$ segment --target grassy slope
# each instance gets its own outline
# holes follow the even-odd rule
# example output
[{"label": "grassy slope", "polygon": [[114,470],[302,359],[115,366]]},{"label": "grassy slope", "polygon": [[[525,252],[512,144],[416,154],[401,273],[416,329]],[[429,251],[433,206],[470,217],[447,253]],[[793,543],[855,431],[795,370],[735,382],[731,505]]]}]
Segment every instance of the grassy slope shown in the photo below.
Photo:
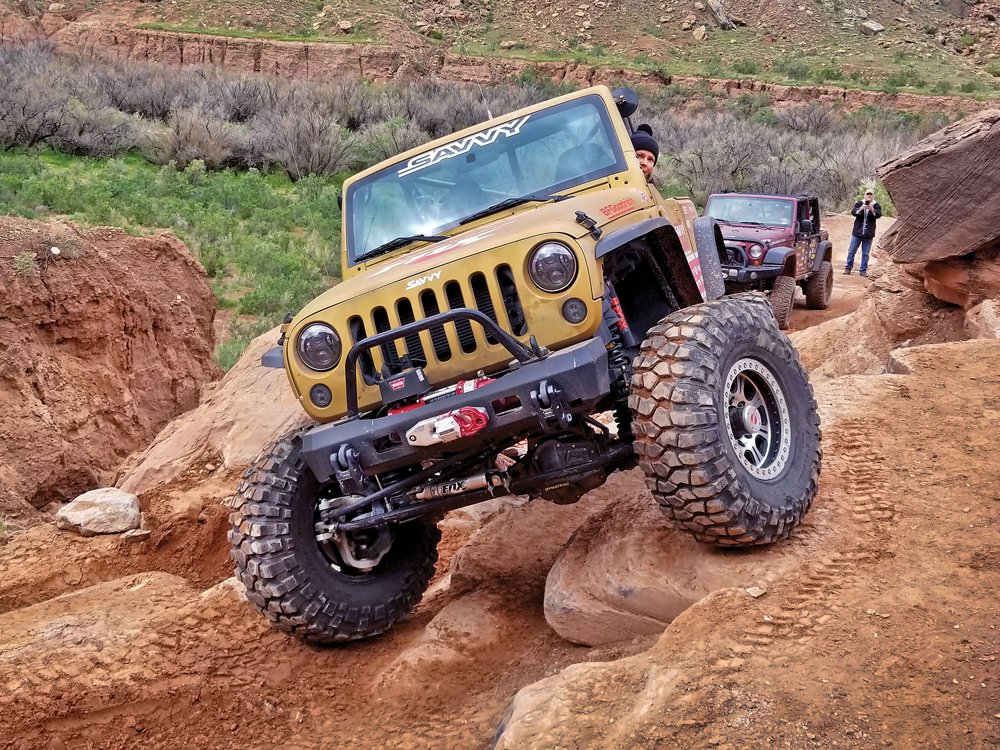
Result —
[{"label": "grassy slope", "polygon": [[285,313],[296,311],[319,291],[335,282],[340,273],[339,254],[340,214],[335,201],[341,180],[309,178],[292,183],[282,175],[263,175],[258,172],[205,172],[197,163],[183,171],[151,165],[137,155],[119,159],[89,159],[45,151],[39,154],[0,152],[0,213],[42,219],[54,213],[85,225],[114,225],[138,235],[166,227],[179,236],[202,262],[213,281],[221,306],[233,308],[246,322],[231,327],[232,338],[222,343],[215,356],[224,368],[231,366],[250,338],[278,322]]}]

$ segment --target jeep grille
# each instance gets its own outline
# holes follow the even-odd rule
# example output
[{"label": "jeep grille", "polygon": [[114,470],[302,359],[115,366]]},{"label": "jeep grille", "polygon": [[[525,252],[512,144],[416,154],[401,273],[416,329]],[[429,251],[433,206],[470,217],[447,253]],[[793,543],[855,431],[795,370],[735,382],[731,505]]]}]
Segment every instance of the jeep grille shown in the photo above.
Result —
[{"label": "jeep grille", "polygon": [[[518,337],[527,335],[528,329],[512,269],[504,264],[495,268],[491,275],[478,271],[464,281],[450,280],[444,284],[443,292],[430,289],[411,292],[412,296],[401,297],[391,306],[374,308],[367,320],[357,315],[347,321],[351,339],[356,344],[368,336],[369,331],[381,333],[415,321],[436,315],[446,310],[468,307],[479,310],[503,328]],[[461,353],[467,355],[474,353],[482,344],[484,333],[478,326],[474,327],[467,319],[432,327],[429,331],[430,348],[419,334],[411,334],[403,339],[380,346],[381,363],[369,352],[362,353],[359,361],[365,384],[374,385],[377,371],[385,366],[391,375],[405,369],[407,358],[411,366],[430,368],[437,362],[447,362],[456,356],[446,330],[452,329]],[[495,347],[500,345],[493,335],[485,334],[486,347]]]}]

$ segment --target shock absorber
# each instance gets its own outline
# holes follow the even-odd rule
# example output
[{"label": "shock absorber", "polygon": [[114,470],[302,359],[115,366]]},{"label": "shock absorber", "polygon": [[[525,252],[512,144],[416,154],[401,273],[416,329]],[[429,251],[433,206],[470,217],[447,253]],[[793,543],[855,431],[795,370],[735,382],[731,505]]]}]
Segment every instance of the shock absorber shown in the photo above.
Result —
[{"label": "shock absorber", "polygon": [[604,318],[610,334],[610,341],[607,346],[609,362],[612,378],[611,389],[614,405],[613,412],[620,439],[629,442],[633,439],[631,410],[628,405],[629,388],[633,370],[631,361],[625,349],[624,335],[634,338],[629,329],[613,286],[606,281],[606,293],[604,305]]}]

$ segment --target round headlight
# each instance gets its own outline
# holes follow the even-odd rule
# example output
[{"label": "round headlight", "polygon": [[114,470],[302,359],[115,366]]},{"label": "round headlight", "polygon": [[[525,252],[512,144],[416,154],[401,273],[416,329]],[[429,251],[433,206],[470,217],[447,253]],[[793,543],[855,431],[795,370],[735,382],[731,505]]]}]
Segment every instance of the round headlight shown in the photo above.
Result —
[{"label": "round headlight", "polygon": [[751,258],[755,260],[760,259],[765,253],[765,249],[762,245],[758,244],[751,244],[748,249],[748,253]]},{"label": "round headlight", "polygon": [[335,330],[328,325],[321,323],[313,323],[304,328],[297,337],[297,352],[300,360],[309,368],[316,371],[326,371],[332,369],[339,361],[342,350],[341,340]]},{"label": "round headlight", "polygon": [[528,272],[531,279],[541,290],[552,293],[560,292],[568,288],[574,282],[578,269],[578,264],[575,254],[565,245],[555,242],[548,242],[539,246],[532,252],[528,262]]}]

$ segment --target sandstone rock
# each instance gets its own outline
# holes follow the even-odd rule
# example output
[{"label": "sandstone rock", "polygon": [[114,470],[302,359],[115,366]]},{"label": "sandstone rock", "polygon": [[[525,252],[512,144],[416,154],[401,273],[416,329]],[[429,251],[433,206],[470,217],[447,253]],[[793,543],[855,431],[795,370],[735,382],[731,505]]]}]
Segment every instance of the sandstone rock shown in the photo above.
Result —
[{"label": "sandstone rock", "polygon": [[101,488],[84,493],[58,510],[55,517],[56,528],[74,531],[84,536],[92,536],[100,534],[122,533],[139,527],[141,519],[138,501],[135,495],[113,488]]},{"label": "sandstone rock", "polygon": [[376,685],[410,688],[429,689],[428,680],[433,673],[439,675],[438,679],[447,678],[447,667],[474,661],[488,661],[488,650],[499,642],[503,634],[515,626],[502,615],[504,603],[500,597],[479,593],[473,593],[451,602],[435,615],[417,640],[397,656],[376,678]]},{"label": "sandstone rock", "polygon": [[683,19],[681,29],[684,31],[688,31],[692,29],[697,21],[697,17],[692,14],[690,14]]},{"label": "sandstone rock", "polygon": [[884,26],[872,20],[868,20],[860,25],[859,28],[862,34],[870,36],[874,36],[881,33],[885,30]]},{"label": "sandstone rock", "polygon": [[121,535],[121,541],[128,543],[133,543],[142,542],[148,540],[152,533],[150,530],[142,529],[133,529],[126,532]]},{"label": "sandstone rock", "polygon": [[613,505],[584,523],[557,559],[547,578],[544,601],[546,621],[560,636],[575,643],[597,645],[660,632],[683,611],[715,590],[733,587],[762,586],[802,566],[805,550],[795,547],[773,547],[756,551],[753,556],[734,554],[695,542],[688,534],[673,529],[644,488],[638,488]]},{"label": "sandstone rock", "polygon": [[354,29],[354,25],[351,21],[343,20],[338,22],[338,28],[345,33],[349,33]]},{"label": "sandstone rock", "polygon": [[966,314],[964,327],[968,336],[973,339],[988,338],[1000,339],[1000,299],[992,299],[983,302],[969,309]]},{"label": "sandstone rock", "polygon": [[557,556],[577,528],[593,514],[599,512],[611,502],[622,487],[643,487],[642,478],[636,472],[614,474],[606,485],[589,493],[574,505],[557,505],[541,500],[533,500],[522,505],[505,508],[471,536],[468,542],[453,556],[451,568],[451,591],[460,593],[502,585],[505,590],[516,589],[541,593],[544,589],[546,576]]},{"label": "sandstone rock", "polygon": [[57,13],[65,10],[67,6],[63,3],[51,3],[48,7],[48,12],[53,13]]},{"label": "sandstone rock", "polygon": [[966,118],[935,133],[877,169],[878,176],[892,197],[899,219],[880,244],[895,261],[907,263],[935,260],[1000,249],[1000,202],[995,197],[1000,194],[1000,109],[991,109]]},{"label": "sandstone rock", "polygon": [[922,271],[927,291],[939,299],[967,309],[983,301],[1000,295],[1000,251],[977,253],[961,258],[952,258],[928,263]]},{"label": "sandstone rock", "polygon": [[694,3],[694,7],[696,11],[704,11],[706,6],[699,0],[700,1]]},{"label": "sandstone rock", "polygon": [[514,41],[507,40],[505,41],[501,41],[499,45],[500,48],[506,50],[513,49],[518,43]]},{"label": "sandstone rock", "polygon": [[239,361],[213,389],[197,408],[168,425],[146,450],[134,455],[119,470],[115,483],[124,490],[139,494],[169,482],[184,472],[193,469],[203,472],[207,457],[219,454],[224,469],[241,470],[268,444],[307,419],[290,388],[283,369],[261,367],[261,355],[275,345],[279,330],[274,329],[254,340]]},{"label": "sandstone rock", "polygon": [[693,30],[692,34],[695,40],[700,41],[704,41],[707,36],[707,30],[706,26],[702,25]]}]

